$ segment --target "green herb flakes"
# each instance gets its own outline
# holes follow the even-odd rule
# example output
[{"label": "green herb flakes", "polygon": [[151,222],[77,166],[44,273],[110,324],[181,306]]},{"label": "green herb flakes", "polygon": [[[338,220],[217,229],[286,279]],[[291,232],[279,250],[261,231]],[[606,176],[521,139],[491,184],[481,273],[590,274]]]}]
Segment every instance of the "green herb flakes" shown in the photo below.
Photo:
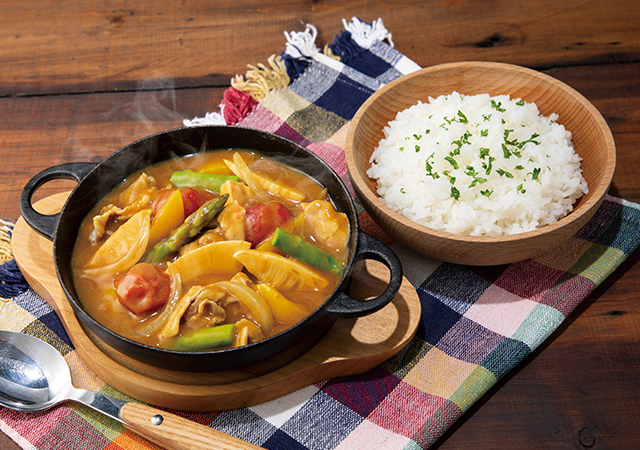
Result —
[{"label": "green herb flakes", "polygon": [[450,196],[455,200],[458,201],[460,198],[460,192],[455,186],[451,186]]},{"label": "green herb flakes", "polygon": [[495,100],[491,99],[490,101],[491,107],[499,112],[504,112],[507,110],[503,108],[502,107],[502,103],[500,102],[495,103],[497,102]]},{"label": "green herb flakes", "polygon": [[444,159],[451,164],[454,169],[454,170],[459,168],[457,161],[451,156],[446,156]]}]

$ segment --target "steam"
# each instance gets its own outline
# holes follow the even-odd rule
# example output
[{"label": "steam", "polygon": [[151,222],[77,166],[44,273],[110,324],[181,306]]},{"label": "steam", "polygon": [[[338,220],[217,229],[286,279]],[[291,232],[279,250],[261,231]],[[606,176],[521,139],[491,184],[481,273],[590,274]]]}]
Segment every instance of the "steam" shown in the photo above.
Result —
[{"label": "steam", "polygon": [[137,125],[131,134],[129,127],[122,127],[123,131],[119,135],[122,139],[122,146],[135,140],[151,134],[182,126],[182,122],[187,117],[177,111],[175,84],[173,78],[161,73],[157,74],[138,82],[134,97],[130,102],[114,107],[104,115],[106,120],[127,123],[133,122]]}]

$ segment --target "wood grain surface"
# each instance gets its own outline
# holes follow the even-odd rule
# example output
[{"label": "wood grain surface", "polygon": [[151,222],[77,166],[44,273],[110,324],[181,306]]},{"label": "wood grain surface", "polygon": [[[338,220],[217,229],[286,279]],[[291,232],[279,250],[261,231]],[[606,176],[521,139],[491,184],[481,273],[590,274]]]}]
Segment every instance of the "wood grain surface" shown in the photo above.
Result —
[{"label": "wood grain surface", "polygon": [[[93,160],[106,156],[123,145],[150,133],[180,126],[182,120],[215,110],[233,75],[245,73],[247,64],[265,63],[269,56],[284,49],[283,31],[302,31],[307,22],[317,26],[320,47],[342,29],[342,19],[382,20],[392,34],[395,47],[422,66],[462,60],[503,61],[536,69],[563,81],[581,93],[599,109],[612,130],[617,148],[617,165],[610,194],[640,203],[640,3],[635,0],[590,1],[586,0],[496,0],[491,2],[447,1],[414,1],[274,0],[269,2],[248,0],[115,2],[62,0],[4,1],[0,21],[0,146],[1,155],[0,214],[2,218],[18,219],[20,191],[29,178],[41,169],[64,162]],[[537,350],[475,404],[433,447],[444,449],[479,448],[640,448],[640,252],[635,253],[573,312],[560,328]],[[74,187],[72,182],[51,182],[39,190],[40,198]],[[17,448],[9,438],[0,433],[0,448]]]}]

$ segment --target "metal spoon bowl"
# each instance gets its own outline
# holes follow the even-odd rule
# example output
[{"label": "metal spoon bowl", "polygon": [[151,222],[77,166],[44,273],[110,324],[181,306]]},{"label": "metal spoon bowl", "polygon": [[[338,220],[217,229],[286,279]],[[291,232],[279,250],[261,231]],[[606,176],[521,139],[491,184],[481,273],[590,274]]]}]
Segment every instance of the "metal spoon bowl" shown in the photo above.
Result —
[{"label": "metal spoon bowl", "polygon": [[77,401],[120,422],[129,429],[159,445],[169,448],[185,449],[204,448],[210,449],[259,448],[251,444],[208,427],[145,405],[120,400],[95,392],[73,387],[69,369],[64,358],[54,347],[39,339],[25,334],[8,331],[0,331],[0,405],[14,410],[31,412],[45,410],[65,401]]}]

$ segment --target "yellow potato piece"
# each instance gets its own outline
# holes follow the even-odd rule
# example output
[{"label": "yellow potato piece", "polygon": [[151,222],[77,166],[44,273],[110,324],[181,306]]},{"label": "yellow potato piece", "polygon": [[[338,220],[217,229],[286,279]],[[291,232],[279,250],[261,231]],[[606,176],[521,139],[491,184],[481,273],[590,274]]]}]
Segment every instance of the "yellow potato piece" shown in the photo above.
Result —
[{"label": "yellow potato piece", "polygon": [[149,247],[153,246],[161,240],[165,238],[170,234],[172,230],[180,226],[185,221],[184,212],[184,208],[182,198],[180,191],[176,189],[170,194],[168,198],[158,211],[151,224],[149,243]]},{"label": "yellow potato piece", "polygon": [[289,300],[269,284],[265,283],[259,283],[256,287],[261,296],[263,297],[269,306],[274,317],[277,321],[288,324],[296,323],[306,317],[307,313],[293,302]]},{"label": "yellow potato piece", "polygon": [[135,214],[115,231],[100,247],[95,253],[86,265],[85,272],[90,275],[93,272],[97,275],[104,272],[126,272],[141,259],[147,248],[149,238],[151,209],[145,209]]},{"label": "yellow potato piece", "polygon": [[329,282],[328,280],[307,266],[295,260],[270,252],[258,250],[243,250],[234,254],[234,257],[240,261],[246,268],[250,272],[261,281],[268,282],[277,289],[286,290],[294,289],[307,290],[316,290],[321,289],[327,286]]},{"label": "yellow potato piece", "polygon": [[188,283],[204,275],[214,275],[220,278],[228,279],[238,272],[242,270],[242,263],[233,256],[239,251],[250,249],[251,245],[249,242],[240,240],[231,240],[229,241],[220,241],[211,243],[190,251],[179,257],[174,263],[175,268],[179,271],[183,282]]},{"label": "yellow potato piece", "polygon": [[234,175],[232,171],[231,171],[223,160],[219,160],[205,165],[198,170],[200,172],[223,175]]}]

